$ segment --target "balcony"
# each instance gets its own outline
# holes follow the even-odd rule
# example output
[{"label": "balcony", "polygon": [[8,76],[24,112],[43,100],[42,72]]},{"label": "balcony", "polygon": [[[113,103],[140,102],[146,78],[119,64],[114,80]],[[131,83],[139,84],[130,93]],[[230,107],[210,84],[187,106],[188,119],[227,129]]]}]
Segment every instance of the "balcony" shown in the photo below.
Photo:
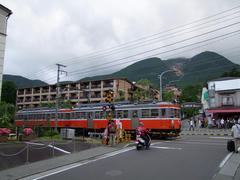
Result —
[{"label": "balcony", "polygon": [[42,98],[41,101],[48,101],[48,98]]},{"label": "balcony", "polygon": [[24,95],[24,92],[23,91],[19,91],[18,94],[19,95]]},{"label": "balcony", "polygon": [[25,102],[31,102],[31,99],[26,99]]},{"label": "balcony", "polygon": [[89,86],[81,86],[81,89],[89,89]]},{"label": "balcony", "polygon": [[108,82],[110,83],[105,83],[103,84],[103,88],[112,88],[114,84],[113,82]]},{"label": "balcony", "polygon": [[101,95],[94,95],[92,96],[90,97],[92,98],[101,98]]},{"label": "balcony", "polygon": [[70,98],[70,100],[77,99],[79,98],[76,96],[70,96],[69,100]]},{"label": "balcony", "polygon": [[42,89],[42,93],[49,93],[49,89]]},{"label": "balcony", "polygon": [[91,89],[94,89],[101,88],[101,84],[93,84],[92,86],[91,84]]},{"label": "balcony", "polygon": [[17,103],[23,103],[25,101],[23,99],[19,99],[18,98]]},{"label": "balcony", "polygon": [[34,89],[33,94],[39,94],[40,92],[40,90],[35,90]]},{"label": "balcony", "polygon": [[25,95],[26,94],[32,94],[32,91],[26,91]]}]

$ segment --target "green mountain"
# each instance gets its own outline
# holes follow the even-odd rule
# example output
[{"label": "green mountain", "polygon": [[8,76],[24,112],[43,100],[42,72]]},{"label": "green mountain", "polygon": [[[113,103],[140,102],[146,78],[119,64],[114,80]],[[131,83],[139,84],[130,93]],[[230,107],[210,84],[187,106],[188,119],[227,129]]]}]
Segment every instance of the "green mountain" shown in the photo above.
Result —
[{"label": "green mountain", "polygon": [[183,71],[184,75],[180,83],[179,81],[178,85],[183,86],[192,84],[203,83],[207,81],[212,79],[219,78],[224,72],[228,72],[232,70],[232,68],[237,67],[235,68],[240,69],[240,65],[235,64],[226,58],[216,53],[207,51],[202,53],[201,53],[191,58],[185,63],[183,65],[181,69]]},{"label": "green mountain", "polygon": [[163,84],[168,84],[174,81],[179,87],[183,87],[188,85],[204,83],[209,80],[220,77],[224,72],[232,71],[233,66],[240,70],[240,65],[235,64],[226,58],[214,52],[206,51],[195,56],[191,58],[177,58],[165,60],[162,60],[158,58],[152,58],[143,60],[135,63],[117,72],[111,74],[99,76],[89,77],[80,80],[94,80],[108,78],[125,77],[132,81],[137,81],[142,78],[146,78],[150,80],[154,84],[157,86],[159,85],[159,80],[158,75],[165,71],[173,68],[174,67],[181,71],[180,75],[178,76],[174,73],[169,72],[165,74],[162,77]]},{"label": "green mountain", "polygon": [[10,81],[14,82],[17,86],[19,88],[24,88],[28,87],[41,86],[48,85],[48,84],[40,80],[31,80],[21,76],[14,75],[4,74],[3,77],[3,81]]},{"label": "green mountain", "polygon": [[[109,78],[127,78],[131,81],[135,81],[136,82],[142,78],[146,78],[150,80],[154,84],[159,88],[159,76],[161,73],[174,67],[181,71],[181,75],[171,72],[169,72],[163,75],[162,78],[163,85],[171,83],[177,84],[178,87],[184,87],[190,85],[204,83],[209,80],[220,77],[224,72],[229,72],[235,67],[240,70],[240,65],[235,64],[226,58],[214,52],[205,51],[191,58],[177,58],[165,60],[155,57],[147,59],[137,62],[122,69],[121,70],[111,74],[91,77],[87,77],[80,80],[93,80]],[[49,85],[43,81],[37,80],[32,80],[25,78],[21,76],[9,75],[3,75],[3,81],[9,80],[13,82],[20,88]]]}]

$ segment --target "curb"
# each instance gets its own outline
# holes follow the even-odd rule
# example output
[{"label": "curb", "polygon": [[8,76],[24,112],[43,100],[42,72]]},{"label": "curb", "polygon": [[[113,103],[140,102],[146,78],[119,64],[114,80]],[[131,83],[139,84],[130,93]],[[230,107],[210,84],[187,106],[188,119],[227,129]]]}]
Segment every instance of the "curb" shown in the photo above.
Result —
[{"label": "curb", "polygon": [[188,136],[194,135],[197,136],[197,135],[204,136],[231,136],[231,134],[223,134],[209,133],[181,133],[181,135]]}]

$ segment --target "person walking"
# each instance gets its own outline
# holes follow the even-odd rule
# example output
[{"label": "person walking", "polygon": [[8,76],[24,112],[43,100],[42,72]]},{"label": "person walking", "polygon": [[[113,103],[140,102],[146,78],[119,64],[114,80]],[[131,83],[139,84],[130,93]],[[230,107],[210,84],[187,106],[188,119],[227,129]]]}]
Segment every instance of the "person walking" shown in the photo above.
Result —
[{"label": "person walking", "polygon": [[225,129],[225,122],[223,118],[221,120],[221,127]]},{"label": "person walking", "polygon": [[110,140],[110,142],[111,146],[115,146],[116,132],[117,127],[114,121],[115,120],[112,120],[109,126]]},{"label": "person walking", "polygon": [[238,153],[238,149],[240,145],[240,125],[238,124],[238,120],[235,120],[235,124],[232,128],[231,133],[232,131],[232,135],[234,139],[235,147],[235,152]]},{"label": "person walking", "polygon": [[191,118],[190,123],[189,131],[191,131],[192,128],[194,132],[194,120],[192,119]]}]

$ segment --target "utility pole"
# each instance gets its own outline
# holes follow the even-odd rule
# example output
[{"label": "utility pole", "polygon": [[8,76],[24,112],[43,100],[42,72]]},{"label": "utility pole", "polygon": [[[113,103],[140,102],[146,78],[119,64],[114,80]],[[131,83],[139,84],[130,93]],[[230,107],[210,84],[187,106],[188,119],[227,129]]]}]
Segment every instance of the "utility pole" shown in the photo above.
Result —
[{"label": "utility pole", "polygon": [[67,76],[67,72],[63,70],[59,69],[62,67],[67,67],[61,64],[55,64],[58,66],[57,75],[57,79],[56,94],[56,105],[55,120],[55,130],[57,130],[58,113],[59,96],[59,85],[60,73],[63,74],[61,73],[66,73]]}]

